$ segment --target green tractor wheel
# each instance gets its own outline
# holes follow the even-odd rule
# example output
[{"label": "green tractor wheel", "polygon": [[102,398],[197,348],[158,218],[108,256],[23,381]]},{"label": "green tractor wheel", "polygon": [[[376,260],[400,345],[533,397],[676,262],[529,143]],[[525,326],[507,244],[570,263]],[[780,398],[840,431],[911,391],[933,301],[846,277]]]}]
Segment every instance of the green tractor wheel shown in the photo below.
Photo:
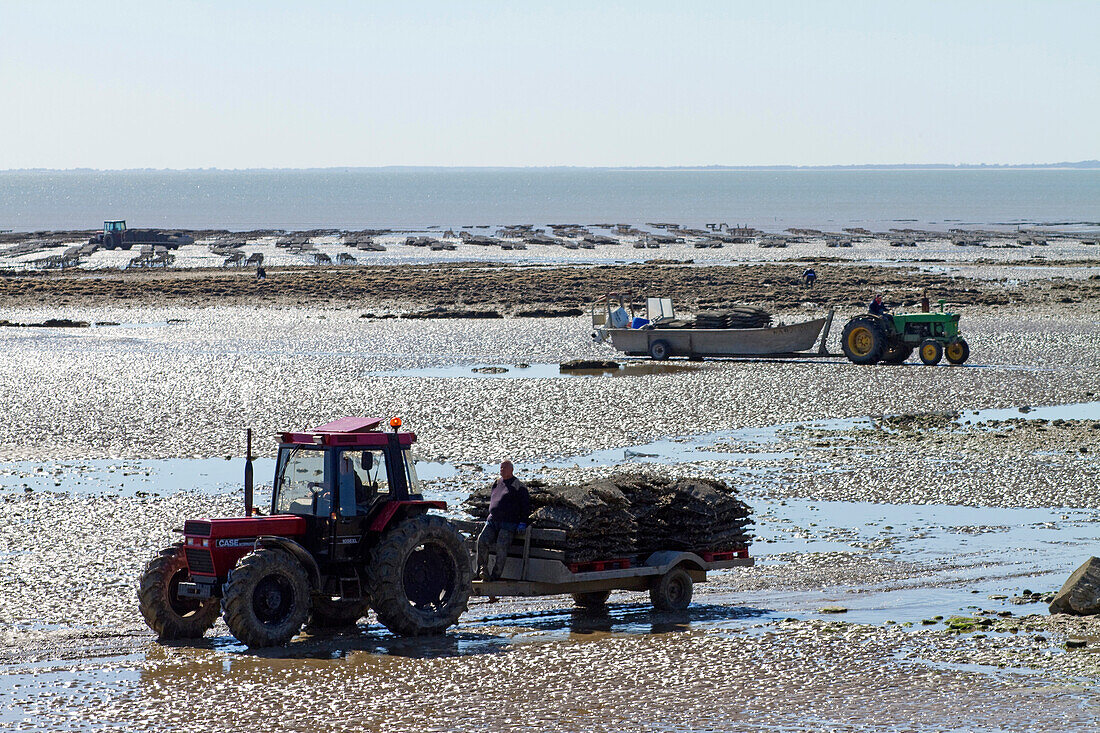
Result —
[{"label": "green tractor wheel", "polygon": [[965,339],[960,339],[948,344],[945,350],[945,354],[947,359],[951,364],[960,365],[966,362],[970,353],[968,344]]},{"label": "green tractor wheel", "polygon": [[919,355],[922,362],[926,365],[935,365],[939,363],[943,356],[944,349],[941,343],[933,339],[926,339],[919,345]]},{"label": "green tractor wheel", "polygon": [[860,316],[849,321],[843,330],[841,342],[842,351],[851,362],[858,364],[873,364],[880,360],[887,348],[887,339],[885,331],[879,322],[873,318],[865,316]]}]

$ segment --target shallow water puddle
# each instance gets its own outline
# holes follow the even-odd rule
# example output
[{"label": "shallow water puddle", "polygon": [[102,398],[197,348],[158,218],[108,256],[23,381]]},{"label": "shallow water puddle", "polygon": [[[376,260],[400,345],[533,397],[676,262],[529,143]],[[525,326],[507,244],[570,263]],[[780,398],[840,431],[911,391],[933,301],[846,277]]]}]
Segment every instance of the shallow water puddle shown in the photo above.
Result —
[{"label": "shallow water puddle", "polygon": [[[1007,598],[989,599],[991,595],[1018,596],[1024,589],[1042,593],[1057,590],[1069,571],[1092,552],[1100,524],[1100,511],[1091,509],[1049,509],[883,504],[788,499],[780,502],[758,502],[746,497],[756,511],[755,540],[751,551],[762,566],[804,562],[822,569],[822,585],[817,591],[762,595],[766,605],[813,613],[822,606],[837,604],[849,610],[841,617],[848,621],[879,624],[889,620],[903,622],[972,611],[975,607],[1011,609],[1016,613],[1046,613],[1045,604],[1012,605]],[[857,586],[847,587],[829,582],[829,566],[835,561],[866,560],[883,566]],[[889,573],[893,564],[898,564],[903,576]]]},{"label": "shallow water puddle", "polygon": [[[582,455],[529,464],[526,468],[534,470],[541,466],[552,468],[615,466],[632,461],[672,464],[707,460],[746,461],[779,461],[799,458],[794,452],[744,452],[736,450],[737,445],[756,446],[779,442],[779,434],[798,430],[841,431],[878,427],[882,419],[894,415],[842,418],[781,424],[772,426],[719,431],[697,435],[664,439],[630,447],[602,450]],[[1100,420],[1100,401],[1040,407],[1000,408],[961,412],[955,420],[961,424],[1017,419],[1032,420]],[[722,449],[728,445],[732,450]]]},{"label": "shallow water puddle", "polygon": [[624,363],[617,367],[593,369],[575,369],[562,371],[559,364],[551,363],[521,364],[482,364],[373,372],[372,376],[403,377],[528,379],[537,378],[588,378],[604,376],[617,377],[673,374],[699,371],[703,367],[693,364],[642,361]]},{"label": "shallow water puddle", "polygon": [[[0,463],[0,492],[27,491],[48,491],[78,494],[110,494],[129,497],[150,494],[164,495],[187,490],[198,490],[209,493],[224,493],[228,491],[240,491],[243,485],[244,459],[207,458],[203,459],[117,460],[95,460],[48,462],[24,461]],[[257,484],[262,484],[274,474],[275,459],[258,458],[253,461]]]}]

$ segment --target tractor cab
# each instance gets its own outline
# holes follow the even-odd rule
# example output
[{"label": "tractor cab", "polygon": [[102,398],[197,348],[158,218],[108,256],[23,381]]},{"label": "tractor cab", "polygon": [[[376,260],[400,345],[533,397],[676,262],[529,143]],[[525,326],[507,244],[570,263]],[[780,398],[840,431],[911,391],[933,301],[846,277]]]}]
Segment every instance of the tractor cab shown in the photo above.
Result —
[{"label": "tractor cab", "polygon": [[126,240],[126,224],[125,220],[108,220],[104,222],[102,233],[98,235],[91,241],[101,244],[107,249],[114,249],[119,247],[128,249],[130,245]]},{"label": "tractor cab", "polygon": [[281,433],[270,512],[274,515],[289,514],[297,516],[347,519],[368,516],[379,506],[392,501],[418,500],[420,491],[413,460],[408,453],[416,435],[405,432],[384,433],[380,429],[383,420],[376,418],[345,418],[320,426],[310,433]]},{"label": "tractor cab", "polygon": [[409,507],[440,502],[423,502],[410,449],[416,434],[398,431],[401,419],[390,420],[392,432],[383,432],[381,418],[346,417],[324,424],[307,433],[281,433],[270,508],[271,516],[292,515],[304,519],[307,528],[304,542],[312,552],[335,563],[350,560],[364,549],[363,543],[370,533],[383,530],[396,512],[407,511]]}]

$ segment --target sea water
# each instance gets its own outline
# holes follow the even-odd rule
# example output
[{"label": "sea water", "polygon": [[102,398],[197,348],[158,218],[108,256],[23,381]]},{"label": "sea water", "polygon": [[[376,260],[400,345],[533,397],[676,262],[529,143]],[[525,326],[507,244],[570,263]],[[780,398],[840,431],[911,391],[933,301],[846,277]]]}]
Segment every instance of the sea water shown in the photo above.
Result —
[{"label": "sea water", "polygon": [[744,223],[767,230],[807,227],[835,230],[845,227],[950,229],[956,227],[1013,229],[1018,226],[1046,225],[1087,230],[1100,229],[1100,169],[668,170],[557,168],[363,168],[310,170],[70,171],[0,171],[0,230],[93,229],[109,218],[125,218],[131,227],[254,229],[365,228],[420,229],[433,226],[448,227],[562,223],[583,224],[669,222],[698,227],[710,222]]}]

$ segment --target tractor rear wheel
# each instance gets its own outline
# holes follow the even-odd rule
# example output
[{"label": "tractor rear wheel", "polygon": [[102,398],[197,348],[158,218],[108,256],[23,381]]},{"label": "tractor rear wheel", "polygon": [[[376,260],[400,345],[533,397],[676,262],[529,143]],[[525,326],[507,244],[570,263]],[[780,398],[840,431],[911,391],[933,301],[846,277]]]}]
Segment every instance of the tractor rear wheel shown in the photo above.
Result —
[{"label": "tractor rear wheel", "polygon": [[960,365],[966,362],[970,353],[968,344],[965,339],[960,339],[948,344],[945,350],[945,355],[948,361],[952,364]]},{"label": "tractor rear wheel", "polygon": [[883,362],[888,364],[897,365],[904,363],[913,353],[913,347],[903,344],[894,345],[887,349],[882,358]]},{"label": "tractor rear wheel", "polygon": [[678,611],[686,609],[690,604],[692,596],[693,582],[691,577],[687,570],[680,566],[678,566],[653,581],[650,587],[650,596],[653,607],[660,611]]},{"label": "tractor rear wheel", "polygon": [[335,600],[328,596],[313,594],[311,601],[311,609],[306,625],[315,628],[340,628],[355,625],[359,619],[367,615],[370,609],[369,599],[351,600]]},{"label": "tractor rear wheel", "polygon": [[940,342],[933,339],[926,339],[920,344],[919,351],[919,355],[922,362],[926,365],[937,365],[942,358],[944,350]]},{"label": "tractor rear wheel", "polygon": [[148,625],[164,640],[192,638],[200,638],[214,623],[218,617],[219,605],[217,599],[198,600],[178,597],[178,584],[190,577],[183,546],[176,545],[164,549],[145,566],[139,585],[139,608]]},{"label": "tractor rear wheel", "polygon": [[610,595],[610,591],[592,591],[594,592],[575,593],[571,595],[576,606],[584,608],[603,608],[606,604],[606,602]]},{"label": "tractor rear wheel", "polygon": [[440,634],[456,623],[460,615],[466,610],[471,591],[471,574],[470,559],[457,529],[443,518],[429,515],[419,515],[400,522],[385,533],[373,551],[367,574],[374,609],[380,622],[394,633],[404,636]]},{"label": "tractor rear wheel", "polygon": [[310,583],[305,570],[299,561],[286,552],[278,549],[258,549],[243,557],[229,573],[222,601],[223,616],[230,630],[237,639],[251,647],[259,647],[283,645],[299,633],[310,611]]},{"label": "tractor rear wheel", "polygon": [[851,319],[845,326],[842,335],[841,344],[843,353],[852,362],[858,364],[873,364],[881,359],[887,347],[887,339],[885,331],[880,323],[870,317],[862,316]]}]

